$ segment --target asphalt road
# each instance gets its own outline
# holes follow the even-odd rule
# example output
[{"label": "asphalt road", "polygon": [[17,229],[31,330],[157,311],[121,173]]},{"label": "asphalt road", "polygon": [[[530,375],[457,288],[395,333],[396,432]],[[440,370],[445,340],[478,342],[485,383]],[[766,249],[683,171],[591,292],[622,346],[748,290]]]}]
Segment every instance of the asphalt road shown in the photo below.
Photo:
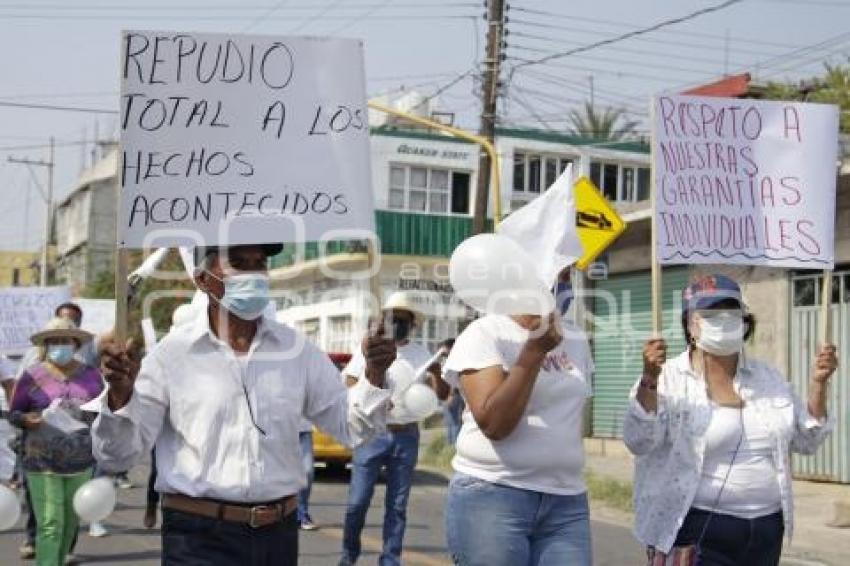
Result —
[{"label": "asphalt road", "polygon": [[[145,566],[159,564],[159,530],[145,530],[141,525],[145,492],[143,487],[121,490],[119,506],[107,524],[111,535],[96,540],[81,532],[77,553],[87,564],[126,566]],[[442,566],[450,564],[446,553],[442,514],[447,481],[441,476],[425,472],[418,472],[410,503],[409,518],[405,543],[404,564],[414,566]],[[319,531],[300,534],[301,566],[335,566],[339,556],[342,534],[342,523],[347,492],[347,477],[319,471],[311,503],[312,516],[323,527]],[[638,565],[643,563],[641,549],[634,541],[628,529],[611,523],[594,521],[593,528],[595,564],[602,566]],[[383,501],[383,486],[378,486],[363,536],[364,554],[359,563],[365,565],[375,564],[380,550]],[[19,529],[0,534],[0,565],[28,564],[19,560],[17,551],[23,532]],[[130,477],[141,487],[146,479],[144,469],[138,469]]]}]

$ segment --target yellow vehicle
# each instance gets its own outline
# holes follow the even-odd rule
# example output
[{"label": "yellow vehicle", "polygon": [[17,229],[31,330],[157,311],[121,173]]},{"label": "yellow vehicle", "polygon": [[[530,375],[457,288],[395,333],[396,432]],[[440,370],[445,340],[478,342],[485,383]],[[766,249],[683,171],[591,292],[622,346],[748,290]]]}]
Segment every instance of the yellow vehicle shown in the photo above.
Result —
[{"label": "yellow vehicle", "polygon": [[[317,462],[324,462],[328,469],[344,469],[351,460],[353,451],[338,442],[332,437],[313,427],[313,440],[314,460]],[[351,357],[351,354],[339,353],[330,353],[329,356],[338,369],[342,370],[347,364]]]}]

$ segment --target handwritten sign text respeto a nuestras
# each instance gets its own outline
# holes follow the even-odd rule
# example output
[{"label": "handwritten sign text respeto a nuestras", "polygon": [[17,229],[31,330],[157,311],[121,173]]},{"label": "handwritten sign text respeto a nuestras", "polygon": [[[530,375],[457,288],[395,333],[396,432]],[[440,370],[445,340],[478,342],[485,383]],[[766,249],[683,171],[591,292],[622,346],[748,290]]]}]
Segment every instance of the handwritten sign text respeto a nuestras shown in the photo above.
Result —
[{"label": "handwritten sign text respeto a nuestras", "polygon": [[231,244],[321,239],[330,230],[373,229],[373,204],[369,166],[369,143],[362,47],[357,40],[322,38],[289,38],[129,31],[122,35],[121,90],[121,188],[119,246],[146,247],[156,245]]},{"label": "handwritten sign text respeto a nuestras", "polygon": [[767,265],[780,267],[831,268],[834,261],[834,231],[838,114],[835,106],[811,104],[683,96],[660,96],[654,100],[654,156],[657,250],[660,263],[721,263]]}]

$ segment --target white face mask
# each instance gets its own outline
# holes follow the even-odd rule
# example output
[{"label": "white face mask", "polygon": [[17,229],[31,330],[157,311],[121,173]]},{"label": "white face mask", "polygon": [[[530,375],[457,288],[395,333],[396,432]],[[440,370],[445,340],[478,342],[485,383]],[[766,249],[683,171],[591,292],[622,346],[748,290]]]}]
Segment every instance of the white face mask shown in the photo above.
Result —
[{"label": "white face mask", "polygon": [[722,356],[731,355],[741,351],[743,344],[743,339],[746,328],[741,313],[737,311],[719,311],[715,313],[701,313],[698,321],[699,335],[696,339],[696,346],[711,354]]}]

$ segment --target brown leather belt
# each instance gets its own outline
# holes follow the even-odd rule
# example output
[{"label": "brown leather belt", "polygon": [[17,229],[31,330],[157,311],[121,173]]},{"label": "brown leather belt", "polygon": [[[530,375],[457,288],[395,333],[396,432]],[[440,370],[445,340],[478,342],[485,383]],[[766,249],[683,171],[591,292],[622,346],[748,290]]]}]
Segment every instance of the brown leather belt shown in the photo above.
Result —
[{"label": "brown leather belt", "polygon": [[418,423],[414,422],[413,423],[399,424],[387,424],[387,430],[390,432],[405,432],[414,429],[418,428]]},{"label": "brown leather belt", "polygon": [[276,523],[289,516],[297,507],[297,497],[292,495],[277,501],[259,505],[226,503],[208,499],[193,498],[180,494],[164,494],[162,505],[165,508],[206,517],[237,523],[247,524],[253,528],[260,528]]}]

